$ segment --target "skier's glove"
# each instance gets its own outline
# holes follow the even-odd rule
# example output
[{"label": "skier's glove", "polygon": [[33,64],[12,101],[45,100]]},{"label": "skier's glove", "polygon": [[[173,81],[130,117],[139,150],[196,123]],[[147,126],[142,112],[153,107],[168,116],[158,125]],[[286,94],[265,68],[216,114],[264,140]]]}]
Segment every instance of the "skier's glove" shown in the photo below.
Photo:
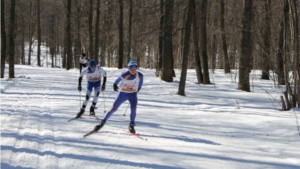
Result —
[{"label": "skier's glove", "polygon": [[80,86],[78,86],[78,91],[81,91],[82,89],[82,87]]},{"label": "skier's glove", "polygon": [[118,91],[119,88],[118,88],[117,84],[115,84],[113,85],[114,91]]},{"label": "skier's glove", "polygon": [[138,88],[137,92],[139,92],[141,88]]},{"label": "skier's glove", "polygon": [[101,91],[105,91],[105,85],[102,85]]}]

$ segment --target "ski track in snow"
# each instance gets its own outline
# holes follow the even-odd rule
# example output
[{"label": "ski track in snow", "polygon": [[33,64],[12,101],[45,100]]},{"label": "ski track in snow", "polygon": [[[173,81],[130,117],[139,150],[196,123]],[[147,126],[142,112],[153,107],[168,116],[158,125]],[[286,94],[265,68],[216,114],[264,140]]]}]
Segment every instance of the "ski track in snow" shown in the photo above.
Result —
[{"label": "ski track in snow", "polygon": [[[95,168],[116,169],[123,168],[155,168],[159,169],[206,168],[296,168],[300,167],[299,154],[299,138],[295,129],[295,118],[292,112],[280,112],[278,106],[274,107],[266,94],[257,95],[264,92],[257,87],[258,93],[245,93],[234,89],[235,83],[224,83],[220,78],[231,78],[220,73],[215,75],[214,80],[218,82],[214,85],[195,85],[195,73],[188,73],[188,80],[186,86],[187,97],[177,96],[178,79],[171,83],[166,83],[154,77],[153,70],[140,70],[145,76],[144,86],[138,96],[139,100],[136,129],[147,141],[126,134],[130,113],[129,107],[125,118],[123,115],[129,103],[124,103],[99,132],[85,138],[81,137],[92,129],[98,122],[94,119],[83,118],[69,122],[66,121],[75,116],[80,107],[77,86],[79,73],[77,69],[68,70],[58,69],[50,69],[26,66],[16,66],[16,78],[12,80],[1,80],[1,167],[6,169],[15,168],[43,168],[47,169],[74,168],[86,169]],[[104,117],[103,110],[109,111],[117,93],[112,91],[113,80],[124,70],[107,69],[108,79],[105,94],[106,99],[105,110],[101,93],[97,104],[96,115],[100,118]],[[85,89],[81,93],[81,105],[85,97]],[[85,114],[87,114],[92,101],[90,99]],[[236,100],[240,101],[240,109],[237,109]],[[269,82],[259,84],[268,87]],[[84,78],[82,86],[86,83]]]}]

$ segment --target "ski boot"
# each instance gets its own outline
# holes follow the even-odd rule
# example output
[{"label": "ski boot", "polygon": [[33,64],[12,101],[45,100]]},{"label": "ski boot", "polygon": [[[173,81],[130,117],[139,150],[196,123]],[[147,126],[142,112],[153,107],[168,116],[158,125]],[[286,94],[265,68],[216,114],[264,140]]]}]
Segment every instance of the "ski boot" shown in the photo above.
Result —
[{"label": "ski boot", "polygon": [[101,120],[99,124],[95,126],[94,131],[96,132],[102,128],[106,122],[105,120]]},{"label": "ski boot", "polygon": [[136,132],[134,128],[135,124],[134,122],[130,122],[128,128],[130,133],[135,134]]},{"label": "ski boot", "polygon": [[83,108],[81,108],[79,114],[78,112],[76,118],[80,118],[83,113],[84,113],[85,109]]},{"label": "ski boot", "polygon": [[95,106],[96,105],[92,105],[90,108],[90,116],[95,116],[95,110],[94,112]]}]

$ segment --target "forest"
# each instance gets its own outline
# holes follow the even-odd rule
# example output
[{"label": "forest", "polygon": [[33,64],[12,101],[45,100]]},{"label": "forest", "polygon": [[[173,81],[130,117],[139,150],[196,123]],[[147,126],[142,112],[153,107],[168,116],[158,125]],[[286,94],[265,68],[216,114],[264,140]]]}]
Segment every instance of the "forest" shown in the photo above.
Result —
[{"label": "forest", "polygon": [[[156,69],[156,73],[163,81],[172,82],[175,76],[174,69],[181,69],[178,95],[184,95],[187,68],[196,70],[198,84],[210,85],[210,73],[216,69],[220,69],[229,74],[233,70],[238,70],[238,89],[251,92],[249,74],[253,70],[262,70],[261,79],[274,80],[274,88],[283,85],[286,89],[282,98],[283,109],[287,110],[293,107],[299,107],[300,93],[299,76],[300,72],[299,17],[300,1],[294,0],[161,0],[1,0],[1,79],[8,72],[9,78],[14,78],[14,64],[31,65],[31,53],[35,41],[37,41],[37,65],[42,67],[41,60],[42,56],[40,50],[41,44],[49,48],[49,56],[52,61],[51,67],[55,67],[58,59],[62,62],[61,66],[67,70],[78,67],[78,57],[84,52],[89,59],[95,59],[102,67],[109,67],[124,68],[130,60],[136,60],[141,68]],[[9,67],[9,71],[4,73],[6,63]]]}]

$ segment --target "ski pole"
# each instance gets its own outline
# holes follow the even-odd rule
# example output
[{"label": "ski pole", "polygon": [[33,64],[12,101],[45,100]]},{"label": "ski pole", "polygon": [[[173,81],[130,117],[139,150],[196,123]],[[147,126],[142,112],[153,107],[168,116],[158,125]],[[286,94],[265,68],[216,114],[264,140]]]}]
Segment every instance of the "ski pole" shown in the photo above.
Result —
[{"label": "ski pole", "polygon": [[104,113],[106,113],[105,106],[105,100],[107,99],[104,99],[104,90],[103,92],[103,96],[104,108]]},{"label": "ski pole", "polygon": [[79,94],[80,100],[80,106],[79,106],[81,109],[81,91],[79,91],[80,95]]},{"label": "ski pole", "polygon": [[126,109],[124,114],[122,115],[125,116],[126,116],[126,113],[129,106],[129,102],[128,105]]}]

